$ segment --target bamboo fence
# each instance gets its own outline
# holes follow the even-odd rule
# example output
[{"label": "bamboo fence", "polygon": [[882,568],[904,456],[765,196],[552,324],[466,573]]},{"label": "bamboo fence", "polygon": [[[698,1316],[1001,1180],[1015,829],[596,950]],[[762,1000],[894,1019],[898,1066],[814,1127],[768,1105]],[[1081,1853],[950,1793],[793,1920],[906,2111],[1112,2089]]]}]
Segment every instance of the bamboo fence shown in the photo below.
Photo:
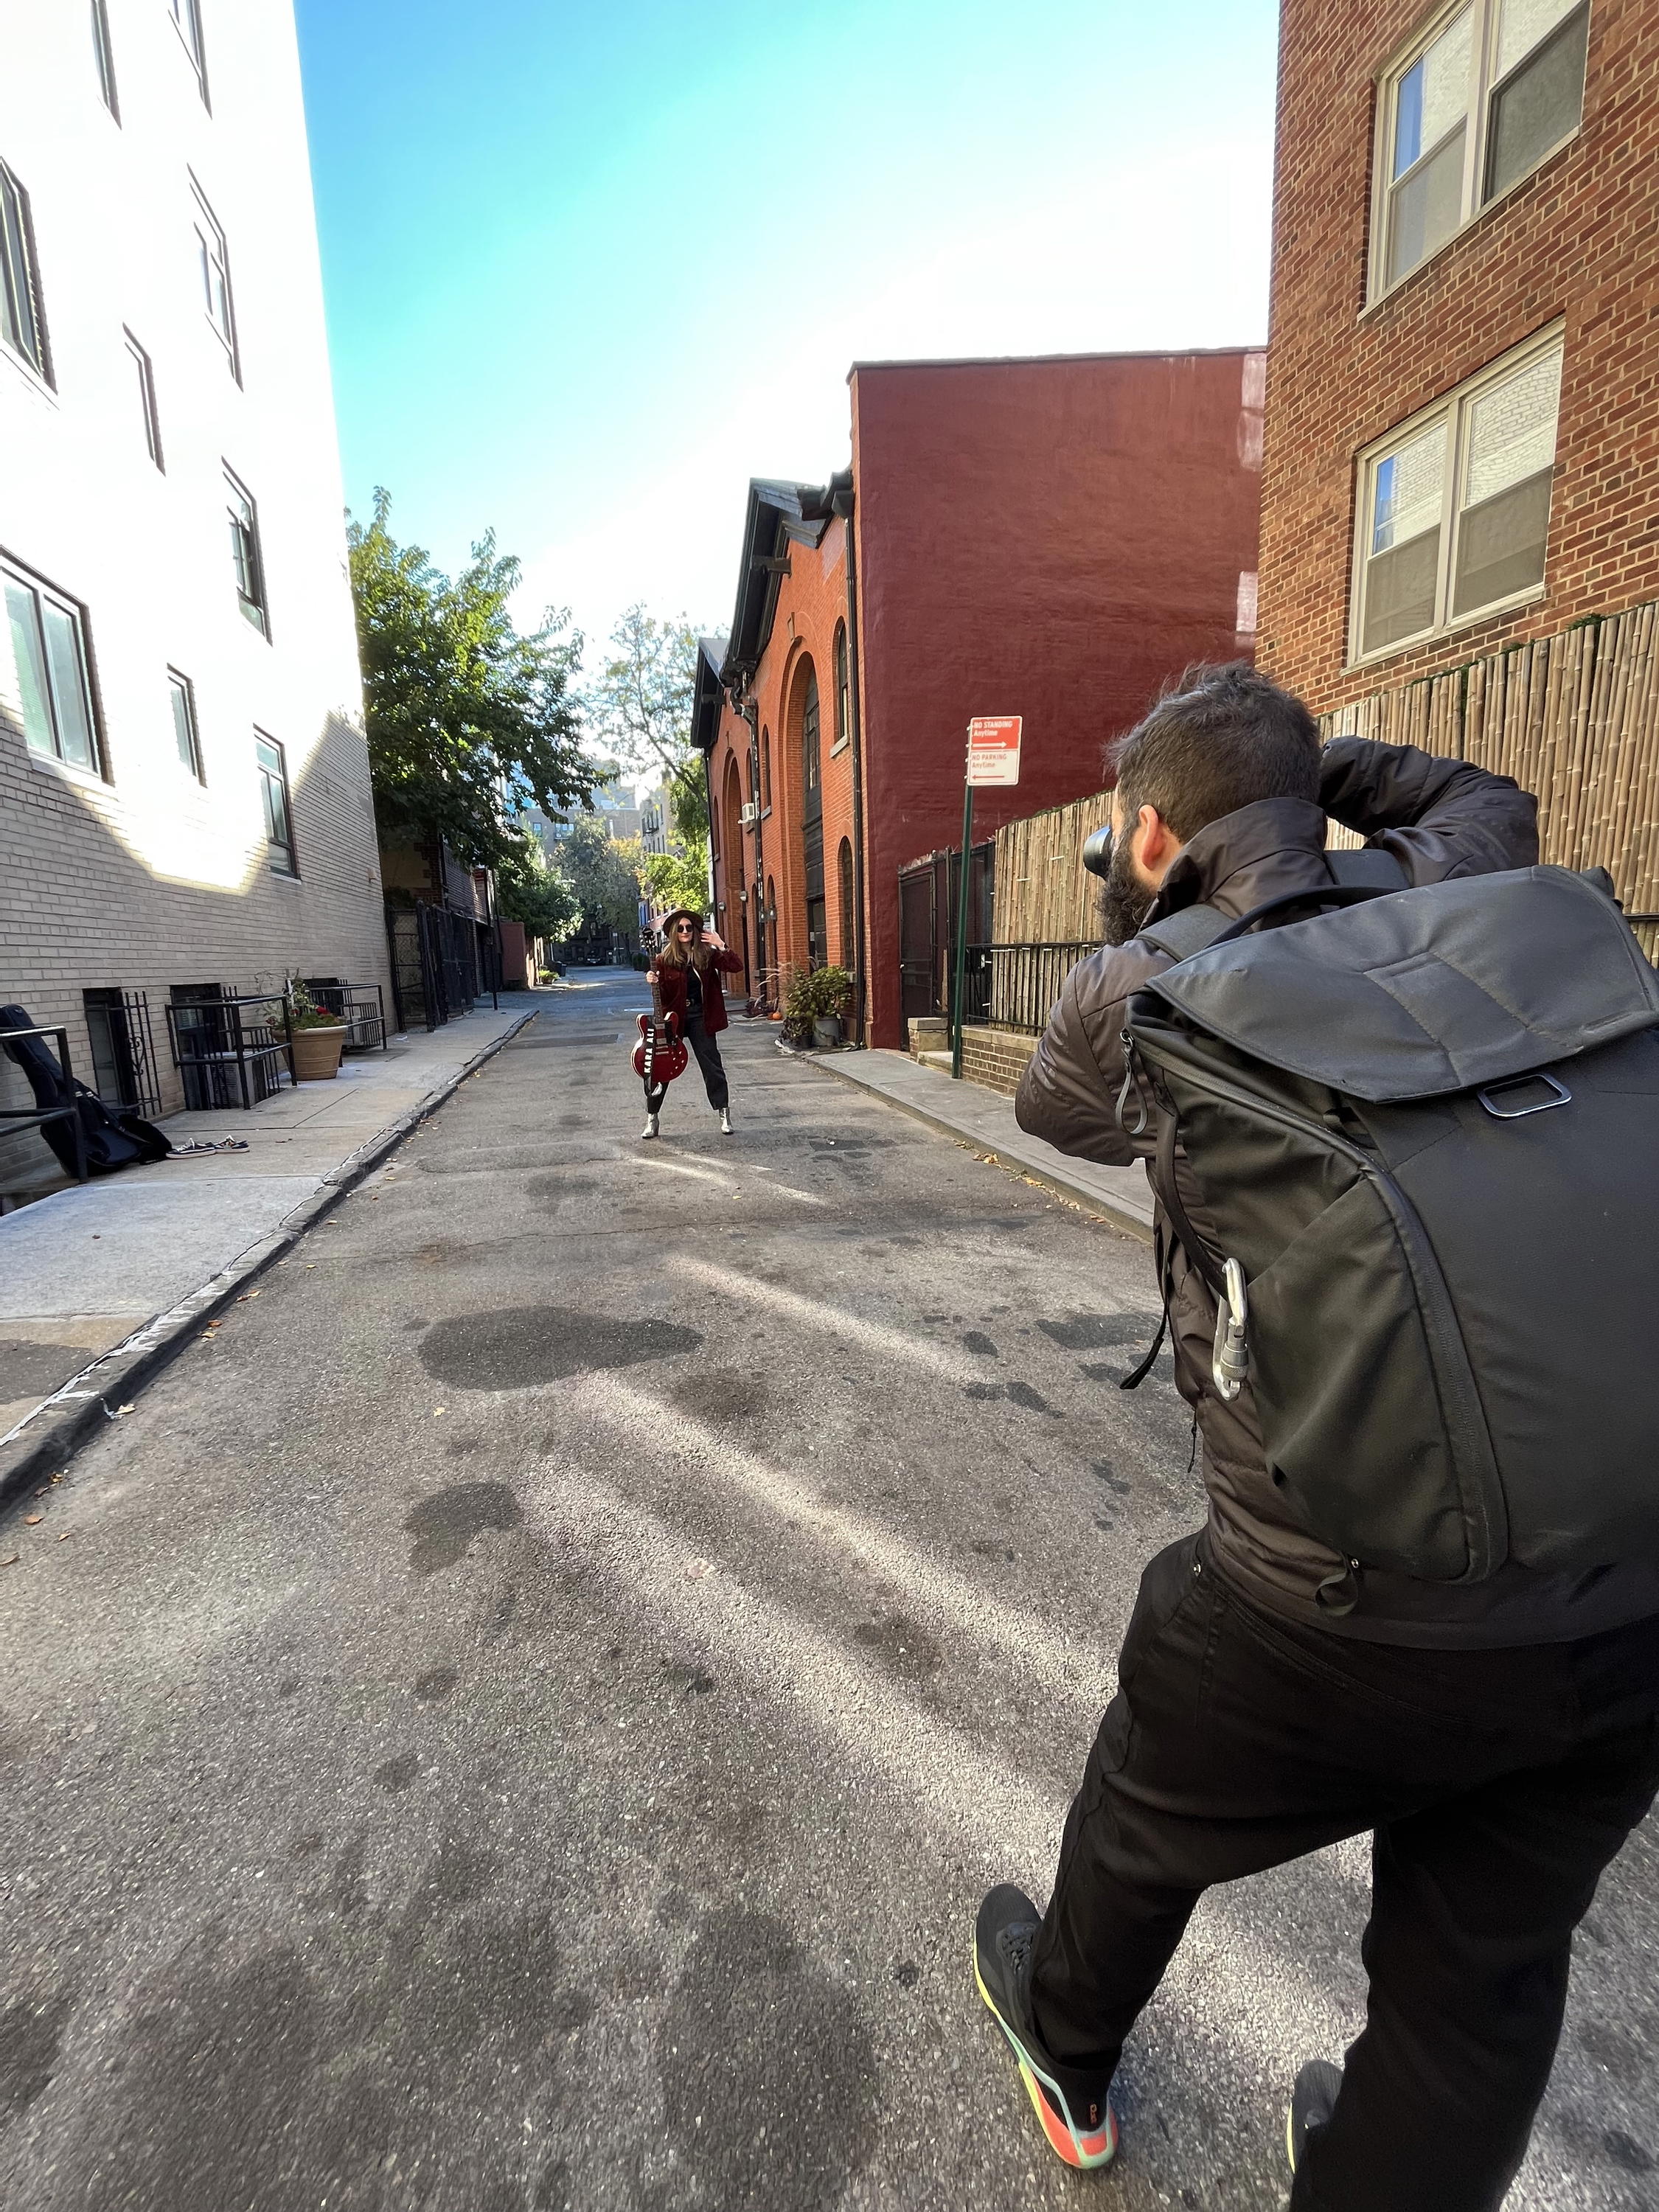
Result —
[{"label": "bamboo fence", "polygon": [[993,939],[997,945],[1098,943],[1098,880],[1082,868],[1082,849],[1087,837],[1110,820],[1110,794],[1108,791],[1006,825],[995,833]]},{"label": "bamboo fence", "polygon": [[[1659,947],[1659,604],[1648,603],[1613,617],[1589,620],[1563,633],[1509,647],[1435,678],[1371,696],[1320,718],[1324,738],[1347,733],[1415,745],[1510,776],[1538,798],[1542,859],[1573,869],[1605,866],[1650,959]],[[1333,843],[1354,844],[1359,840],[1334,826]]]},{"label": "bamboo fence", "polygon": [[[1429,679],[1374,694],[1319,718],[1322,738],[1350,733],[1462,759],[1510,777],[1539,798],[1541,858],[1573,869],[1605,866],[1650,959],[1659,951],[1659,603],[1649,603],[1610,617],[1595,618],[1557,635],[1511,647]],[[1108,792],[1006,825],[995,834],[994,939],[1000,945],[1097,941],[1098,884],[1080,865],[1084,841],[1110,817]],[[1331,844],[1358,846],[1360,837],[1333,823]]]}]

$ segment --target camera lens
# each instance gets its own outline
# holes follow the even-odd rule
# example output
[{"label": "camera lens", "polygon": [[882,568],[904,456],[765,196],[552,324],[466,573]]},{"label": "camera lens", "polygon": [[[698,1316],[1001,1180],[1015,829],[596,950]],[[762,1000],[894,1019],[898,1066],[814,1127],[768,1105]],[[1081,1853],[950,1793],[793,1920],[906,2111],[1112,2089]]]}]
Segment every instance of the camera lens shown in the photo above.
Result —
[{"label": "camera lens", "polygon": [[1111,866],[1115,833],[1109,824],[1092,834],[1086,841],[1082,850],[1082,864],[1085,870],[1103,879],[1108,877]]}]

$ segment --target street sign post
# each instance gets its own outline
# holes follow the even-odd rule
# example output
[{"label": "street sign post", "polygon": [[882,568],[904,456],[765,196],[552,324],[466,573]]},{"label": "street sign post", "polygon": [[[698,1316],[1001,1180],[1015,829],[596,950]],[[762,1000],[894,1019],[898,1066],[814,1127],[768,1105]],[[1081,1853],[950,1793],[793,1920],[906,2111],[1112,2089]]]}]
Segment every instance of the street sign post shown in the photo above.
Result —
[{"label": "street sign post", "polygon": [[974,790],[980,786],[1013,787],[1019,782],[1022,716],[975,717],[968,726],[963,817],[953,989],[951,1000],[952,1076],[958,1080],[962,1075],[963,1022]]}]

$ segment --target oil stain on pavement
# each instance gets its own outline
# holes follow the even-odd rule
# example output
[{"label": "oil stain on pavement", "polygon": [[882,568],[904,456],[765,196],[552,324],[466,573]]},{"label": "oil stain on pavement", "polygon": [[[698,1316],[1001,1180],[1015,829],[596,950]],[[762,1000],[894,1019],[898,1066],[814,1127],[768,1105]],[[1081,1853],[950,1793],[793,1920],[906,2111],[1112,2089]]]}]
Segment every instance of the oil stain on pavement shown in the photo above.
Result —
[{"label": "oil stain on pavement", "polygon": [[[871,2153],[876,2126],[876,2071],[871,2035],[853,1996],[801,1950],[784,1923],[772,1916],[732,1909],[720,1911],[706,1923],[692,1947],[656,2039],[666,2132],[675,2152],[701,2185],[698,2203],[713,2207],[766,2206],[769,2212],[829,2212]],[[671,2185],[655,2195],[653,2212],[686,2206],[686,2193]]]},{"label": "oil stain on pavement", "polygon": [[419,1346],[422,1364],[434,1378],[459,1388],[498,1390],[532,1389],[580,1373],[653,1361],[696,1350],[703,1341],[701,1332],[655,1318],[628,1319],[556,1307],[531,1306],[463,1315],[434,1324]]}]

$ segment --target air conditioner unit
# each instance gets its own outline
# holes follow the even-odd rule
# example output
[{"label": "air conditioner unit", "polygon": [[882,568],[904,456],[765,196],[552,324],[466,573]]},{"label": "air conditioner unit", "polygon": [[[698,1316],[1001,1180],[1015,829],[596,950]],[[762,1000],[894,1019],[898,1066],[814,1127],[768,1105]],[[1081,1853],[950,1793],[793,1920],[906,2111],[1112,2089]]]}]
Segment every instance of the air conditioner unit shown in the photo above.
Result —
[{"label": "air conditioner unit", "polygon": [[751,826],[757,821],[760,811],[758,802],[752,800],[743,805],[740,809],[740,823],[744,827]]}]

